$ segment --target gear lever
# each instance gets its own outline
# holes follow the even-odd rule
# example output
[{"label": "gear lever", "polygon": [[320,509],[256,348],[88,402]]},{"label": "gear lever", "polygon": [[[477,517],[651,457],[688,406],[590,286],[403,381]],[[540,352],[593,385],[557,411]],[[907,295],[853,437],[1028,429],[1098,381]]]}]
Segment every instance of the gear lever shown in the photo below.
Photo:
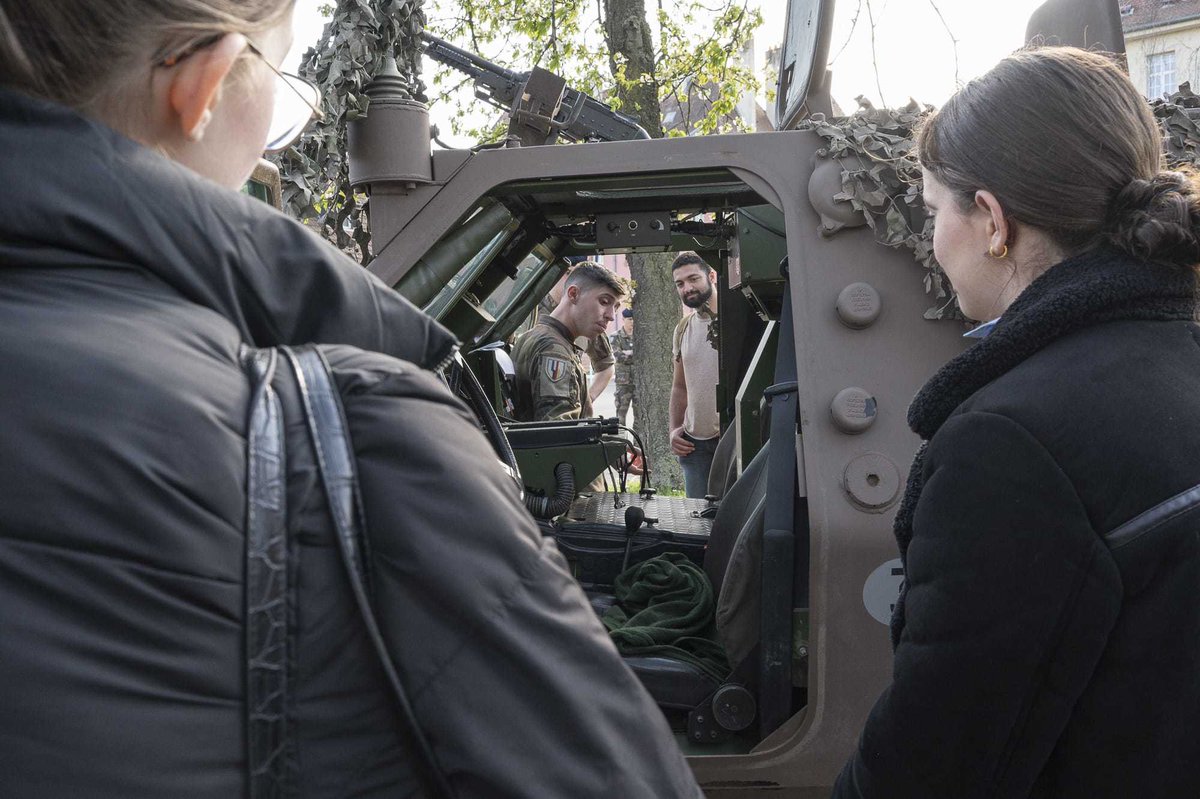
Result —
[{"label": "gear lever", "polygon": [[645,512],[641,506],[631,505],[625,510],[625,524],[626,544],[621,571],[622,573],[628,568],[635,536],[645,520]]}]

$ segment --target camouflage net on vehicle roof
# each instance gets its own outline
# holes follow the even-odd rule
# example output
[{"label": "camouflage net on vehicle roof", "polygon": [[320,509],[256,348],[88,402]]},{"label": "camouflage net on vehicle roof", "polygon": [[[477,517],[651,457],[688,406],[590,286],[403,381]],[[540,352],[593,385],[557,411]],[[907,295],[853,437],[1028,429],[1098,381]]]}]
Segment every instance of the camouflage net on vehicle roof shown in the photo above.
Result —
[{"label": "camouflage net on vehicle roof", "polygon": [[[842,190],[834,199],[848,202],[863,214],[878,243],[894,248],[907,247],[923,269],[924,288],[935,302],[925,313],[926,319],[963,319],[951,284],[932,253],[933,220],[927,213],[921,196],[921,174],[915,158],[914,128],[934,107],[913,102],[899,109],[877,109],[860,97],[860,108],[851,116],[828,119],[818,113],[799,127],[816,132],[827,142],[818,154],[838,160],[842,167]],[[1169,99],[1152,101],[1151,108],[1164,133],[1164,146],[1168,168],[1200,164],[1200,98],[1186,82]]]},{"label": "camouflage net on vehicle roof", "polygon": [[1165,134],[1165,151],[1168,163],[1171,168],[1187,165],[1196,166],[1200,161],[1200,128],[1197,124],[1197,119],[1188,113],[1188,109],[1192,109],[1192,113],[1200,118],[1200,95],[1194,94],[1189,83],[1185,83],[1166,100],[1156,100],[1151,103],[1151,107]]},{"label": "camouflage net on vehicle roof", "polygon": [[932,243],[933,221],[926,212],[921,196],[921,173],[915,158],[914,129],[933,108],[912,102],[900,109],[877,109],[860,97],[860,108],[851,116],[828,119],[819,113],[801,123],[800,128],[814,131],[827,142],[817,155],[838,160],[842,168],[842,191],[833,199],[848,202],[864,216],[878,243],[894,248],[908,247],[924,269],[924,289],[937,303],[924,314],[929,319],[962,318],[947,277],[934,258]]}]

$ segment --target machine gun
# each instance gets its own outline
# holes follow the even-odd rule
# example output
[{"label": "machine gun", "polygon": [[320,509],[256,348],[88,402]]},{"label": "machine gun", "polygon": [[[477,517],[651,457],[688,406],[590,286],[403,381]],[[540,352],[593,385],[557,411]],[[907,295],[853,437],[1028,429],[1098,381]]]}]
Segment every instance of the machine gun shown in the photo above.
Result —
[{"label": "machine gun", "polygon": [[618,141],[650,138],[649,134],[632,118],[583,93],[568,86],[560,76],[538,67],[526,73],[513,72],[424,31],[425,55],[443,64],[466,74],[474,80],[476,97],[510,113],[509,142],[523,146],[553,144],[560,135],[570,141]]}]

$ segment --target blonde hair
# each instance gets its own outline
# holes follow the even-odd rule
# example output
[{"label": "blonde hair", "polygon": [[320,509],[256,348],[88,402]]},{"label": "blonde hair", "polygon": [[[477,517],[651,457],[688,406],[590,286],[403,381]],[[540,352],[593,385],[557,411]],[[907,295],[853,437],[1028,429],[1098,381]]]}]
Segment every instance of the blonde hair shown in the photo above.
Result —
[{"label": "blonde hair", "polygon": [[237,33],[252,35],[272,28],[286,16],[296,0],[0,0],[0,86],[64,104],[80,111],[103,115],[138,91],[138,75],[144,72],[148,79],[152,65],[214,34]]}]

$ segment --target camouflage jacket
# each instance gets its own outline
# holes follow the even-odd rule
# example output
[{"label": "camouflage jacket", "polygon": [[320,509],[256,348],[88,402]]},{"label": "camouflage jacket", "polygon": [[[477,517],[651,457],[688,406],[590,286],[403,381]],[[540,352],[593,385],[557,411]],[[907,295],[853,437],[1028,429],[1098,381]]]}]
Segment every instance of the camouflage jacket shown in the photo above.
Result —
[{"label": "camouflage jacket", "polygon": [[556,319],[547,315],[519,339],[513,349],[512,357],[516,374],[516,416],[519,421],[540,421],[591,417],[592,409],[587,390],[587,378],[579,357],[581,351],[573,342],[566,327]]},{"label": "camouflage jacket", "polygon": [[[589,341],[585,351],[588,357],[593,374],[601,372],[614,365],[614,358],[612,349],[607,335],[602,333]],[[555,304],[548,294],[539,304],[537,318],[539,322],[544,320],[555,310]]]},{"label": "camouflage jacket", "polygon": [[631,385],[633,381],[632,369],[633,353],[633,343],[632,334],[628,334],[623,330],[619,330],[610,338],[613,357],[616,363],[614,382],[618,385]]}]

